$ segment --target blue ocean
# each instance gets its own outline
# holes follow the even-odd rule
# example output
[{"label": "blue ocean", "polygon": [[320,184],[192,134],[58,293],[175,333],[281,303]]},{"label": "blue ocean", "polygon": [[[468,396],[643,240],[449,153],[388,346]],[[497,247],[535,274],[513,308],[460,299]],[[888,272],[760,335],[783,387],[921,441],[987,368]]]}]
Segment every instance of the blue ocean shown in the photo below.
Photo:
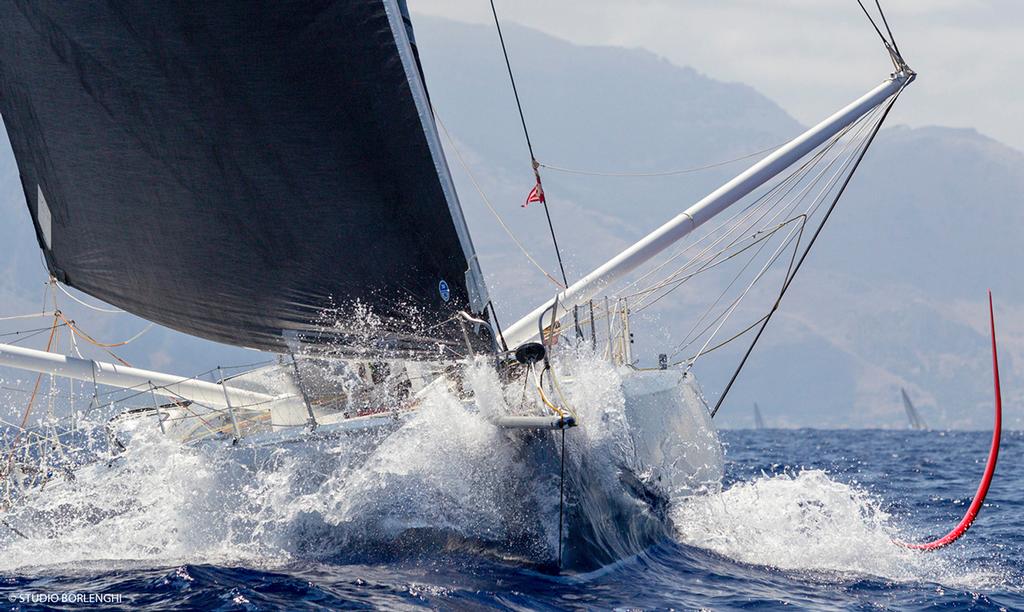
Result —
[{"label": "blue ocean", "polygon": [[[310,610],[360,608],[399,609],[784,609],[1024,609],[1024,540],[1021,521],[1024,487],[1017,468],[1024,457],[1024,434],[1005,432],[996,478],[977,522],[960,542],[936,552],[916,552],[891,543],[894,538],[919,542],[942,535],[960,520],[978,484],[990,440],[990,432],[846,430],[801,430],[722,431],[727,457],[726,479],[721,491],[676,502],[671,510],[677,536],[594,573],[552,575],[530,566],[438,540],[407,551],[367,552],[340,542],[293,542],[280,552],[259,547],[260,534],[237,534],[204,527],[212,518],[197,516],[195,525],[156,511],[141,521],[103,526],[103,505],[97,501],[97,530],[58,529],[36,539],[7,547],[0,574],[0,601],[12,609],[99,609]],[[129,491],[144,506],[188,506],[189,486],[167,481],[155,491]],[[185,459],[168,455],[160,468],[189,471],[189,478],[203,478]],[[242,495],[262,495],[266,492],[242,490]],[[238,507],[240,513],[261,511]]]}]

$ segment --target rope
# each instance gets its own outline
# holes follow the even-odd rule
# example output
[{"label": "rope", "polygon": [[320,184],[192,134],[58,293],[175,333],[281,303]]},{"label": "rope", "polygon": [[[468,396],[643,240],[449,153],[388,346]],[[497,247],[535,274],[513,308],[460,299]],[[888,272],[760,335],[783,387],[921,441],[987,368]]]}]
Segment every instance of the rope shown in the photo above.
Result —
[{"label": "rope", "polygon": [[711,418],[714,418],[738,377],[753,350],[766,328],[774,314],[778,309],[785,294],[815,243],[842,196],[892,108],[906,86],[905,83],[894,95],[873,128],[851,169],[811,238],[809,242],[782,288],[779,295],[722,393],[711,413]]},{"label": "rope", "polygon": [[56,315],[67,324],[74,334],[82,338],[88,342],[100,348],[112,348],[124,346],[136,340],[153,328],[155,324],[151,322],[139,332],[126,340],[112,343],[102,343],[94,339],[78,327],[73,320],[67,320],[59,310]]},{"label": "rope", "polygon": [[881,6],[880,0],[876,0],[876,7],[877,7],[883,23],[889,36],[889,40],[893,48],[896,52],[898,56],[903,57],[899,49],[894,36],[890,28],[886,17],[884,11]]},{"label": "rope", "polygon": [[[764,221],[774,207],[784,202],[810,172],[855,126],[851,125],[841,131],[805,162],[752,203],[745,209],[726,222],[731,223],[738,217],[743,216],[722,235],[680,268],[674,271],[658,284],[664,285],[691,266],[699,262],[701,257],[731,234],[740,230],[744,224],[751,227]],[[799,202],[797,199],[788,211],[779,211],[768,220],[769,224],[784,214],[789,215]],[[709,264],[739,241],[737,238],[717,253],[709,260]],[[653,272],[661,269],[671,261],[683,255],[688,249],[684,249],[656,268]],[[830,163],[813,178],[810,186],[814,185],[831,166]],[[765,209],[754,222],[747,221],[761,209]],[[724,224],[711,231],[716,232],[722,229]],[[647,273],[638,281],[651,275]],[[697,243],[710,236],[705,235]],[[804,194],[809,187],[804,189]]]},{"label": "rope", "polygon": [[795,231],[797,237],[785,279],[791,273],[794,261],[799,250],[800,238],[806,223],[806,216],[804,222],[797,226],[782,243],[744,290],[733,302],[728,310],[724,312],[720,322],[715,330],[710,335],[702,347],[690,362],[690,368],[703,355],[708,347],[742,301],[753,287],[778,259],[788,246]]},{"label": "rope", "polygon": [[[774,264],[781,256],[782,252],[792,242],[793,230],[786,237],[761,270],[754,278],[742,294],[734,299],[724,311],[712,320],[696,334],[692,334],[696,328],[711,312],[739,279],[763,248],[764,245],[756,251],[715,301],[702,315],[696,324],[689,331],[680,345],[669,356],[673,358],[695,342],[717,324],[719,324],[718,328],[711,334],[698,354],[688,361],[691,367],[696,360],[704,351],[717,334],[736,308],[752,287],[766,272],[768,267]],[[801,215],[792,219],[775,230],[773,234],[792,222],[800,220],[796,230],[801,233],[806,222],[806,215]]]},{"label": "rope", "polygon": [[73,334],[78,336],[95,346],[101,349],[111,357],[127,367],[132,367],[131,364],[110,350],[109,349],[113,347],[122,346],[140,336],[152,327],[152,323],[135,336],[127,341],[120,343],[105,344],[97,341],[83,331],[77,328],[73,321],[66,319],[58,310],[58,315],[72,331]]},{"label": "rope", "polygon": [[560,289],[565,289],[564,285],[544,269],[530,253],[505,222],[492,204],[465,160],[443,121],[435,110],[435,118],[455,154],[458,161],[467,174],[486,206],[506,233],[524,255],[543,275]]},{"label": "rope", "polygon": [[[672,272],[658,284],[668,281],[699,261],[706,254],[744,224],[762,208],[770,210],[773,200],[777,203],[780,199],[792,191],[794,179],[801,176],[821,159],[827,151],[849,128],[847,128],[827,145],[788,176],[741,210],[688,245],[669,257],[661,263],[624,287],[624,290],[637,285],[662,269],[723,229],[728,228],[726,232],[705,247],[683,266]],[[766,211],[753,223],[759,223],[767,215]],[[736,241],[725,247],[727,250]]]},{"label": "rope", "polygon": [[543,404],[553,411],[553,412],[560,417],[564,417],[568,415],[560,408],[548,400],[544,392],[542,387],[538,385],[537,388],[538,391]]},{"label": "rope", "polygon": [[[745,266],[700,318],[671,356],[675,356],[696,341],[721,320],[718,327],[707,340],[701,350],[689,360],[689,367],[693,366],[697,358],[710,351],[706,349],[752,286],[781,255],[783,251],[793,239],[792,230],[774,254],[743,293],[731,302],[730,306],[690,339],[690,335],[701,321],[705,319],[743,273]],[[812,201],[811,205],[800,215],[789,220],[786,224],[798,219],[802,219],[796,239],[794,251],[784,278],[788,278],[792,270],[807,219],[815,213],[826,195],[845,171],[853,157],[851,156],[841,165],[839,170],[827,181],[826,185]],[[831,160],[809,183],[794,200],[787,213],[791,213],[798,205],[806,199],[807,195],[836,162],[847,154],[845,150]],[[766,318],[762,317],[752,325],[712,349],[717,349],[744,334]],[[855,141],[870,122],[860,120],[861,126],[855,135]],[[848,145],[846,150],[851,152],[854,148]],[[877,113],[873,112],[865,117],[872,117]],[[755,253],[748,264],[752,262],[757,253]]]},{"label": "rope", "polygon": [[22,319],[39,318],[47,316],[53,316],[54,312],[45,310],[38,313],[22,315],[14,316],[0,317],[0,321],[20,320]]},{"label": "rope", "polygon": [[[632,310],[639,313],[652,306],[689,280],[699,275],[710,271],[738,257],[747,251],[770,239],[774,234],[796,219],[791,219],[776,226],[770,230],[762,230],[751,236],[745,237],[754,240],[746,245],[722,259],[716,261],[717,257],[740,242],[739,240],[727,246],[704,265],[695,271],[680,278],[676,277],[656,284],[650,287],[622,297],[626,298],[641,297],[641,301]],[[644,296],[669,286],[673,285],[668,290],[655,298],[644,301]]]},{"label": "rope", "polygon": [[565,459],[565,449],[566,445],[565,441],[566,427],[562,426],[561,431],[560,468],[559,492],[560,494],[559,505],[559,523],[558,546],[558,568],[562,569],[563,554],[564,520],[564,502],[565,498],[564,491]]},{"label": "rope", "polygon": [[[792,221],[792,219],[775,228],[765,236],[742,236],[735,239],[702,263],[701,258],[713,247],[738,230],[742,225],[736,225],[707,247],[693,259],[671,273],[666,278],[643,291],[639,291],[634,295],[644,295],[635,308],[638,312],[653,305],[680,287],[690,279],[723,264],[751,248],[758,247],[740,272],[689,330],[684,338],[688,338],[722,299],[746,268],[762,250],[774,233]],[[788,196],[812,166],[805,164],[765,195],[764,201],[760,206],[750,209],[750,216],[760,208],[767,208],[753,223],[762,223],[771,210]],[[719,260],[720,256],[747,238],[754,238],[753,242],[726,258]],[[696,271],[680,279],[679,275],[697,263],[701,263]],[[669,287],[662,294],[652,298],[653,292]],[[768,222],[775,221],[783,211],[778,211]],[[821,158],[819,154],[815,159]]]},{"label": "rope", "polygon": [[888,41],[863,3],[862,0],[857,0],[858,4],[878,35],[885,46],[888,47],[889,45]]},{"label": "rope", "polygon": [[[861,0],[857,0],[860,7],[880,38],[896,70],[899,71],[904,63],[902,59],[901,55],[895,47],[895,41],[891,45],[890,42],[881,31],[874,19],[866,8]],[[876,0],[876,4],[878,7],[887,31],[889,31],[890,37],[892,36],[891,32],[885,19],[884,12],[881,12],[881,8],[880,3]]]},{"label": "rope", "polygon": [[[31,334],[12,343],[19,342],[45,331],[49,331],[53,326],[48,326],[46,327],[8,332],[0,334],[0,337],[15,336],[23,334]],[[63,327],[63,324],[59,325]]]},{"label": "rope", "polygon": [[[796,242],[796,248],[799,249],[800,242],[807,219],[815,213],[823,198],[832,188],[837,180],[846,170],[852,157],[840,165],[839,169],[826,183],[826,185],[812,201],[812,203],[799,218],[803,217],[803,221],[799,227],[799,232]],[[815,176],[808,186],[803,189],[790,208],[790,212],[806,199],[807,195],[818,183],[825,174],[845,153],[842,153],[827,164],[824,169]],[[691,340],[681,347],[677,349],[673,356],[679,353],[706,332],[717,320],[722,319],[723,315],[727,319],[743,297],[743,294],[732,303],[730,311],[724,312],[699,333]],[[704,348],[708,345],[721,328],[721,324],[706,342]],[[793,260],[792,257],[784,279],[788,277],[793,267]],[[784,240],[782,247],[785,247],[792,239],[792,231],[789,236]],[[781,254],[781,250],[776,252],[772,259],[769,263],[773,263]],[[726,293],[733,283],[731,283],[724,293],[716,300],[716,304]],[[701,319],[705,318],[710,313],[710,309]],[[794,259],[797,251],[794,251],[793,255]],[[693,358],[699,357],[701,352]],[[863,130],[858,129],[858,134]],[[749,292],[750,287],[746,288]],[[732,281],[738,280],[738,277]],[[763,274],[764,270],[760,273]]]},{"label": "rope", "polygon": [[125,313],[125,311],[120,309],[108,309],[92,305],[89,304],[76,297],[68,291],[58,282],[51,283],[56,286],[63,293],[74,301],[83,306],[92,310],[99,312],[115,314]]},{"label": "rope", "polygon": [[617,177],[648,177],[671,176],[688,174],[723,166],[774,151],[783,145],[779,144],[755,152],[731,159],[699,166],[675,170],[642,172],[616,172],[585,170],[567,168],[539,162],[539,166],[553,171],[584,176]]},{"label": "rope", "polygon": [[[22,431],[25,430],[36,398],[39,390],[43,374],[41,372],[37,377],[27,405],[22,418],[20,428],[16,433],[10,445],[11,451],[8,456],[8,466],[7,470],[9,474],[15,459],[16,446],[20,439]],[[50,335],[46,347],[46,351],[49,352],[53,344],[58,328],[58,317],[54,316],[53,326],[50,329]]]},{"label": "rope", "polygon": [[[807,162],[724,224],[702,237],[699,242],[709,237],[739,218],[738,222],[695,257],[664,279],[648,288],[635,292],[630,296],[645,296],[635,308],[638,312],[649,307],[695,276],[718,266],[761,244],[729,285],[699,319],[687,334],[687,338],[671,354],[676,355],[718,325],[699,352],[689,359],[672,364],[692,363],[701,356],[717,349],[745,334],[765,319],[767,314],[728,339],[712,347],[708,348],[743,298],[794,240],[794,234],[798,231],[796,245],[784,278],[788,278],[794,264],[806,219],[815,213],[823,200],[845,171],[859,146],[847,145],[842,152],[832,159],[790,200],[789,195],[838,142],[852,130],[855,134],[854,141],[862,142],[861,135],[880,113],[880,107],[860,121],[839,133]],[[800,225],[789,233],[741,295],[731,301],[727,309],[694,334],[702,322],[707,318],[765,246],[767,241],[785,226],[802,219]],[[697,270],[682,278],[678,276],[701,261],[706,252],[748,223],[752,226],[763,222],[777,204],[792,202],[772,216],[769,222],[773,222],[783,214],[790,214],[809,194],[835,164],[845,158],[839,170],[826,181],[826,186],[812,200],[806,211],[769,229],[763,226],[754,233],[738,237],[703,262]],[[721,260],[721,256],[748,239],[753,241]],[[752,223],[741,217],[752,218],[761,207],[767,209]],[[652,300],[653,292],[669,288]],[[669,259],[684,255],[688,248]],[[669,262],[665,262],[656,269],[662,269]]]},{"label": "rope", "polygon": [[[649,307],[678,288],[691,278],[736,257],[754,246],[760,245],[727,286],[687,333],[683,341],[673,351],[672,356],[677,355],[708,332],[714,325],[719,324],[693,360],[708,352],[707,348],[752,287],[767,271],[768,267],[774,263],[793,240],[794,235],[798,230],[801,237],[806,219],[816,211],[824,195],[829,191],[848,164],[849,160],[841,165],[841,169],[827,181],[826,187],[813,199],[811,204],[803,214],[793,217],[773,228],[764,236],[760,235],[768,230],[762,229],[751,236],[736,239],[702,265],[697,271],[681,279],[677,278],[680,272],[690,266],[693,262],[688,263],[660,283],[645,292],[649,294],[637,307],[637,311]],[[767,240],[788,224],[803,219],[801,223],[789,233],[740,296],[734,299],[726,309],[698,332],[693,334],[737,282],[767,244]],[[811,159],[813,163],[809,163],[798,169],[778,185],[792,184],[778,198],[778,204],[787,201],[788,196],[810,171],[838,141],[838,137],[828,144]],[[846,155],[845,150],[827,163],[796,196],[786,210],[780,210],[769,221],[773,221],[783,214],[791,214],[832,167],[838,161]],[[755,240],[721,261],[715,262],[717,258],[748,237]],[[651,301],[649,292],[669,286],[674,285]],[[858,136],[869,123],[863,120],[856,132]],[[754,223],[762,223],[767,211]],[[746,329],[729,340],[734,339],[750,329]],[[849,130],[845,130],[839,136],[843,136]],[[792,258],[789,265],[792,270]],[[719,348],[723,345],[717,345],[713,348]]]},{"label": "rope", "polygon": [[[489,0],[496,28],[517,107],[518,112],[531,159],[531,163],[540,193],[544,194],[538,170],[539,164],[534,153],[525,118],[502,32],[499,19],[495,7],[494,0]],[[568,283],[561,255],[546,199],[542,194],[540,201],[544,209],[548,226],[553,243],[562,276],[563,285],[567,287]]]}]

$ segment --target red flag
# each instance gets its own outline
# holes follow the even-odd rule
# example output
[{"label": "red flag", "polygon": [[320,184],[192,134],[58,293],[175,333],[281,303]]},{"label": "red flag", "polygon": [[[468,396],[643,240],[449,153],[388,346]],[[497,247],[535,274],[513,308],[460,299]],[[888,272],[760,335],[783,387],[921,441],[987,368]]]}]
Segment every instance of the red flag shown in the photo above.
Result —
[{"label": "red flag", "polygon": [[545,203],[546,201],[542,186],[539,181],[538,181],[528,195],[525,202],[521,207],[527,207],[531,203]]}]

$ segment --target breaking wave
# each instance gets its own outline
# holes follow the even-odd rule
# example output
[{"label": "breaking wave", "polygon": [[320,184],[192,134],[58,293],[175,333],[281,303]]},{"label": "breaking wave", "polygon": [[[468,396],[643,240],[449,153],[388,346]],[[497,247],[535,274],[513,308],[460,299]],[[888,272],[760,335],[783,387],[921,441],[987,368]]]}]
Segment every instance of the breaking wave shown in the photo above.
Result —
[{"label": "breaking wave", "polygon": [[795,572],[830,580],[840,575],[849,577],[870,576],[901,582],[927,581],[968,588],[1007,584],[1013,580],[1004,570],[980,567],[963,556],[960,550],[953,548],[934,554],[907,549],[893,541],[905,537],[896,519],[887,511],[884,500],[857,487],[834,480],[823,470],[804,470],[793,474],[767,475],[736,484],[719,494],[692,497],[675,504],[673,517],[681,543],[709,550],[739,562]]},{"label": "breaking wave", "polygon": [[[126,450],[108,465],[104,460],[79,470],[73,480],[58,479],[0,519],[0,573],[79,571],[91,567],[204,564],[272,569],[306,561],[348,564],[466,552],[530,564],[551,562],[558,550],[559,485],[556,464],[529,460],[519,435],[500,430],[487,419],[487,410],[514,411],[517,394],[500,384],[492,368],[478,364],[466,379],[478,397],[479,412],[468,411],[453,392],[438,386],[397,430],[370,435],[259,449],[220,442],[186,447],[160,434],[155,427],[138,425]],[[1019,582],[997,565],[972,563],[962,547],[926,555],[892,543],[913,529],[878,496],[817,469],[777,475],[762,475],[722,489],[680,491],[665,508],[679,543],[743,564],[772,568],[827,582],[867,576],[898,582],[928,582],[971,589]],[[575,509],[601,527],[587,536],[612,559],[643,540],[621,517],[639,502],[621,475],[634,450],[625,422],[621,376],[609,364],[580,357],[574,371],[577,384],[565,388],[582,424],[567,436],[568,474],[589,474],[589,482],[574,485],[590,493],[577,496]],[[546,432],[537,438],[546,454],[557,447],[556,433]]]},{"label": "breaking wave", "polygon": [[[451,390],[440,387],[425,396],[417,409],[393,431],[308,443],[256,448],[222,442],[184,446],[160,434],[151,420],[129,424],[131,441],[117,459],[95,463],[77,471],[74,480],[56,479],[8,512],[0,525],[0,571],[88,562],[161,564],[200,563],[273,567],[305,559],[357,562],[449,550],[484,550],[489,554],[523,561],[551,563],[558,551],[559,490],[556,433],[527,434],[535,439],[525,446],[520,434],[498,429],[481,413],[490,410],[513,411],[518,397],[500,384],[493,368],[478,363],[467,378],[482,408],[471,413]],[[567,436],[570,471],[585,469],[611,496],[583,499],[583,511],[599,515],[608,508],[586,508],[586,503],[636,505],[624,492],[614,500],[621,466],[628,463],[632,452],[622,413],[624,403],[619,376],[609,364],[579,356],[578,383],[565,389],[570,402],[579,408],[580,425]],[[616,548],[613,525],[597,544]],[[527,460],[524,451],[549,456],[548,462]],[[102,430],[102,422],[84,423],[84,429]],[[623,525],[627,537],[637,536]]]}]

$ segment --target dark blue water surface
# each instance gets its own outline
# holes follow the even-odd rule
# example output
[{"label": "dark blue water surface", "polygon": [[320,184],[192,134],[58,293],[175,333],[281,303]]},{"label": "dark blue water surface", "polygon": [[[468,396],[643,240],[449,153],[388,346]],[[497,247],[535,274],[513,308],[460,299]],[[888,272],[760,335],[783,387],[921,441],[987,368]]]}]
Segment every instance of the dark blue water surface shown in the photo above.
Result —
[{"label": "dark blue water surface", "polygon": [[[728,460],[723,493],[681,504],[673,511],[680,537],[596,573],[553,577],[518,564],[464,552],[446,552],[442,541],[433,552],[389,559],[360,559],[359,551],[339,551],[338,560],[258,559],[241,563],[213,563],[209,556],[170,563],[125,560],[105,561],[113,554],[98,549],[96,559],[64,563],[51,559],[0,572],[0,602],[18,609],[110,607],[114,608],[243,610],[373,608],[558,609],[663,608],[962,609],[1024,609],[1024,524],[1024,484],[1019,467],[1024,456],[1024,434],[1005,433],[997,477],[978,521],[963,541],[935,553],[912,552],[891,543],[889,538],[928,539],[941,535],[959,520],[975,491],[991,438],[986,432],[933,432],[768,430],[723,432]],[[93,601],[58,601],[92,596]]]}]

